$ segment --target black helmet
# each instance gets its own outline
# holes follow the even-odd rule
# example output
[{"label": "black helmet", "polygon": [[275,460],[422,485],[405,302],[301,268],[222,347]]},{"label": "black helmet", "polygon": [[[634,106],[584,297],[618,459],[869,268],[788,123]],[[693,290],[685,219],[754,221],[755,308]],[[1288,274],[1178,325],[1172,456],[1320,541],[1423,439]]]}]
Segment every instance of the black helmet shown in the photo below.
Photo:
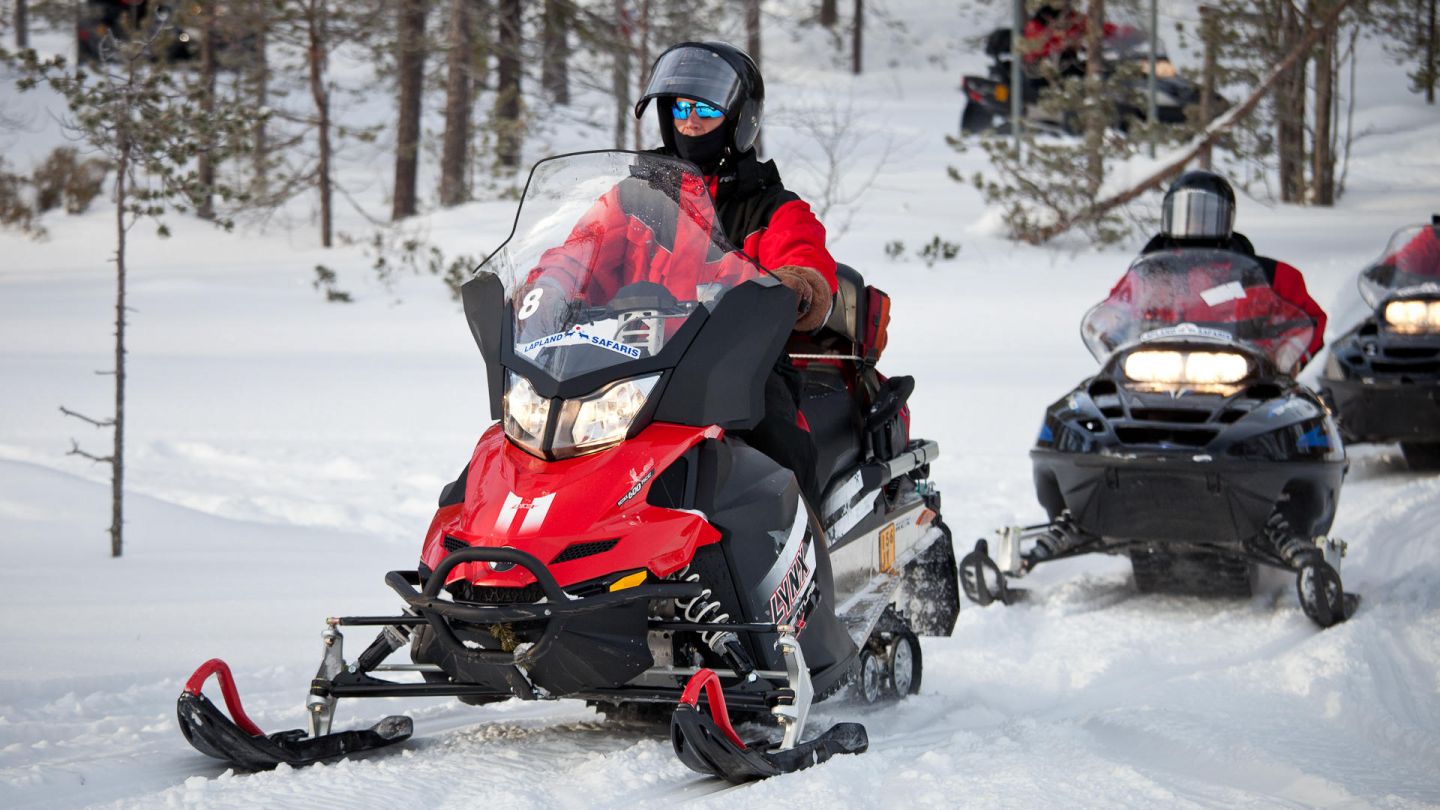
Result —
[{"label": "black helmet", "polygon": [[[638,119],[652,99],[664,97],[683,97],[702,101],[726,113],[727,144],[734,152],[743,152],[751,148],[759,132],[763,111],[764,91],[763,80],[757,65],[744,51],[724,42],[682,42],[666,50],[655,60],[645,92],[635,106],[635,115]],[[662,139],[667,147],[675,148],[674,123],[669,110],[657,105]]]},{"label": "black helmet", "polygon": [[1224,240],[1231,236],[1234,223],[1236,199],[1230,184],[1220,175],[1205,170],[1196,170],[1184,174],[1174,181],[1164,197],[1162,219],[1162,233],[1174,239],[1209,239]]}]

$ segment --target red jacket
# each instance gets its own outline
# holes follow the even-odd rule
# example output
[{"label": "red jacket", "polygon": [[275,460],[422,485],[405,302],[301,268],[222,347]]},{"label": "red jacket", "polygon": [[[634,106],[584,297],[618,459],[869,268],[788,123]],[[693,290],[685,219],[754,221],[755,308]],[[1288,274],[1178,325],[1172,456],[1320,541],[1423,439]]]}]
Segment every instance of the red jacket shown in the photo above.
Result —
[{"label": "red jacket", "polygon": [[[1048,21],[1034,17],[1026,23],[1023,34],[1025,45],[1024,62],[1032,64],[1052,55],[1059,55],[1068,50],[1078,50],[1083,48],[1088,21],[1085,15],[1071,10],[1062,17],[1058,16]],[[1107,22],[1102,25],[1103,36],[1108,36],[1118,30],[1115,24]]]},{"label": "red jacket", "polygon": [[1385,259],[1380,263],[1394,265],[1402,272],[1414,275],[1433,275],[1440,276],[1440,226],[1424,227],[1411,239],[1394,254]]},{"label": "red jacket", "polygon": [[1197,239],[1193,240],[1179,239],[1160,234],[1153,237],[1141,251],[1142,255],[1158,251],[1190,248],[1223,250],[1251,256],[1259,263],[1271,287],[1280,298],[1298,307],[1315,319],[1316,327],[1302,364],[1315,356],[1323,346],[1323,336],[1328,319],[1322,307],[1309,296],[1303,277],[1299,270],[1290,265],[1268,257],[1256,255],[1253,245],[1244,235],[1237,232],[1222,240]]},{"label": "red jacket", "polygon": [[1261,256],[1256,257],[1271,279],[1271,287],[1281,298],[1299,307],[1316,320],[1316,326],[1306,356],[1301,360],[1301,365],[1317,355],[1324,344],[1324,333],[1327,322],[1327,316],[1323,309],[1308,293],[1304,279],[1299,270],[1287,263]]},{"label": "red jacket", "polygon": [[691,175],[682,184],[678,200],[680,212],[679,223],[666,222],[667,212],[673,212],[676,200],[659,200],[645,179],[631,178],[611,189],[576,223],[564,245],[547,250],[528,280],[544,277],[572,296],[583,291],[585,301],[604,304],[624,285],[645,281],[663,284],[678,300],[697,300],[697,284],[716,283],[731,287],[759,273],[752,262],[734,254],[718,255],[719,245],[711,236],[718,223],[720,232],[749,259],[767,269],[794,264],[815,269],[826,279],[833,293],[838,287],[834,260],[825,248],[825,231],[806,203],[782,186],[772,161],[761,165],[748,152],[731,168],[723,167],[703,185]]}]

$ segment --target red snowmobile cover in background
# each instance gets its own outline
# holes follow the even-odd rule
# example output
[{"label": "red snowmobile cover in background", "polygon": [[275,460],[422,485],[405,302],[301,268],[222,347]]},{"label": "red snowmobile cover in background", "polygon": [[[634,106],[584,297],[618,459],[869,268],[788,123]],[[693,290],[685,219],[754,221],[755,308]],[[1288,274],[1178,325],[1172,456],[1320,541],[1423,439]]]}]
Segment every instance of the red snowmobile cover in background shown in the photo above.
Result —
[{"label": "red snowmobile cover in background", "polygon": [[1281,296],[1268,282],[1265,272],[1254,257],[1219,250],[1189,249],[1150,253],[1136,260],[1105,301],[1088,312],[1082,322],[1082,336],[1093,355],[1102,361],[1120,347],[1142,339],[1153,331],[1189,324],[1218,336],[1242,342],[1264,353],[1284,373],[1294,375],[1310,357],[1309,348],[1319,327],[1318,318]]}]

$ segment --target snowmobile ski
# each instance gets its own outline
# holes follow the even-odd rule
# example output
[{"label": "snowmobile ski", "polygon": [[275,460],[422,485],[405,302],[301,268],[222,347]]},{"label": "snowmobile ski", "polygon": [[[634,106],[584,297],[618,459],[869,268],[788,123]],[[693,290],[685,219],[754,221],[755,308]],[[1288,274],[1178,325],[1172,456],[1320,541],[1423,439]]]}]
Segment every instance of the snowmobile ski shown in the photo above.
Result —
[{"label": "snowmobile ski", "polygon": [[[408,739],[414,730],[411,718],[404,716],[389,716],[370,728],[311,736],[301,728],[267,735],[250,720],[243,710],[229,667],[221,659],[212,659],[200,666],[187,682],[177,702],[177,713],[182,733],[197,750],[247,770],[267,770],[282,764],[301,766],[354,753],[385,747]],[[225,704],[230,713],[228,717],[200,691],[211,675],[216,675],[220,682]]]},{"label": "snowmobile ski", "polygon": [[[677,756],[693,770],[738,784],[796,771],[824,762],[836,754],[860,754],[868,749],[868,736],[863,725],[856,723],[838,723],[817,737],[803,742],[798,741],[814,694],[799,643],[786,627],[777,643],[785,657],[791,685],[789,700],[772,709],[785,732],[778,745],[765,742],[746,745],[737,734],[730,721],[719,674],[704,668],[689,679],[671,719],[671,741]],[[708,702],[709,714],[699,708],[702,692]]]}]

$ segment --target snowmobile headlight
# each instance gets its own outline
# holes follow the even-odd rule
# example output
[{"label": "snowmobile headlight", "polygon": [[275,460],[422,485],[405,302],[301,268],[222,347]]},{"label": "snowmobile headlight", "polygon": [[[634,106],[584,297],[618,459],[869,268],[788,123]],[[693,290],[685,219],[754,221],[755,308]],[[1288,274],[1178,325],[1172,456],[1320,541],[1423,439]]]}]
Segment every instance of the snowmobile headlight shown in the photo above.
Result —
[{"label": "snowmobile headlight", "polygon": [[660,376],[656,374],[617,382],[590,396],[564,401],[556,437],[555,452],[568,451],[567,455],[577,455],[600,450],[618,443],[625,438],[633,422],[644,407]]},{"label": "snowmobile headlight", "polygon": [[[1168,58],[1161,58],[1156,60],[1154,70],[1156,77],[1166,79],[1174,78],[1177,74],[1174,64]],[[1146,73],[1148,73],[1148,64]]]},{"label": "snowmobile headlight", "polygon": [[1239,382],[1246,378],[1250,370],[1248,360],[1241,354],[1230,352],[1190,352],[1186,359],[1186,382],[1202,385],[1217,384],[1231,384]]},{"label": "snowmobile headlight", "polygon": [[503,424],[506,435],[518,444],[534,453],[540,453],[550,408],[550,400],[542,397],[537,393],[529,380],[512,372],[507,372],[507,382],[503,403]]},{"label": "snowmobile headlight", "polygon": [[1412,300],[1398,300],[1387,303],[1384,309],[1384,318],[1391,330],[1403,334],[1415,334],[1440,331],[1440,301]]},{"label": "snowmobile headlight", "polygon": [[1178,383],[1184,375],[1185,359],[1183,353],[1172,351],[1138,351],[1132,353],[1125,358],[1123,365],[1125,374],[1131,381],[1150,383]]},{"label": "snowmobile headlight", "polygon": [[1243,381],[1250,372],[1250,363],[1243,355],[1233,352],[1194,352],[1143,350],[1130,353],[1123,362],[1123,369],[1127,378],[1138,383],[1169,386],[1182,385],[1199,390],[1221,392],[1222,388]]}]

